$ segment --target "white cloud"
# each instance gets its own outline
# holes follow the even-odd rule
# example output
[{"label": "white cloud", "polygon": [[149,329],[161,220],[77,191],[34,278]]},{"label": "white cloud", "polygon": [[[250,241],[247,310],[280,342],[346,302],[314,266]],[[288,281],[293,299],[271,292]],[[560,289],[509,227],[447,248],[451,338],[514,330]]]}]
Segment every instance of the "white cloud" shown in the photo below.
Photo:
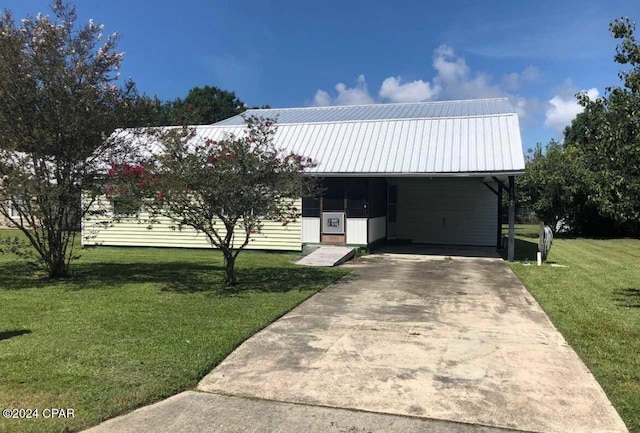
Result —
[{"label": "white cloud", "polygon": [[[548,101],[548,107],[545,113],[545,118],[544,125],[561,133],[567,125],[568,126],[577,115],[583,111],[583,107],[579,104],[574,96],[565,96],[561,94],[557,94],[552,99]],[[599,92],[596,88],[592,88],[586,91],[589,98],[594,99],[599,96]]]},{"label": "white cloud", "polygon": [[315,106],[328,106],[332,104],[331,96],[326,91],[319,89],[318,89],[314,97],[312,105]]},{"label": "white cloud", "polygon": [[541,114],[544,110],[536,99],[522,97],[517,93],[521,88],[538,78],[539,72],[536,67],[530,66],[519,72],[514,72],[498,79],[486,73],[472,71],[463,56],[457,55],[453,48],[447,45],[442,45],[434,50],[432,65],[435,74],[431,80],[419,79],[405,83],[400,76],[390,76],[384,79],[375,98],[370,94],[364,75],[358,77],[354,86],[350,88],[342,82],[336,84],[334,94],[321,89],[317,90],[311,105],[320,106],[333,105],[366,104],[380,102],[413,102],[433,100],[486,98],[493,97],[509,97],[524,121],[535,111]]},{"label": "white cloud", "polygon": [[438,86],[434,86],[430,83],[422,80],[415,80],[411,82],[402,83],[402,77],[388,77],[383,82],[378,93],[381,98],[387,99],[392,102],[418,102],[431,100],[437,95],[440,90]]},{"label": "white cloud", "polygon": [[364,74],[362,74],[357,77],[354,87],[349,88],[347,85],[341,82],[335,85],[337,96],[334,98],[326,91],[319,89],[316,92],[312,105],[316,106],[339,105],[353,105],[370,104],[375,103],[374,98],[369,94],[368,87]]}]

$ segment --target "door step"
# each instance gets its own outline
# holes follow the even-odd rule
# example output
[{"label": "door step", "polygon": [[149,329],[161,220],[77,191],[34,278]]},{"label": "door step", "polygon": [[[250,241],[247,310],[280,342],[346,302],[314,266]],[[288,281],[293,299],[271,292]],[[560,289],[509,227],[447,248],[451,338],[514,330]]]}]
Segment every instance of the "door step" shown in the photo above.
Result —
[{"label": "door step", "polygon": [[341,264],[349,260],[355,256],[355,249],[348,247],[326,246],[322,246],[306,256],[299,260],[296,264],[310,266],[333,267]]}]

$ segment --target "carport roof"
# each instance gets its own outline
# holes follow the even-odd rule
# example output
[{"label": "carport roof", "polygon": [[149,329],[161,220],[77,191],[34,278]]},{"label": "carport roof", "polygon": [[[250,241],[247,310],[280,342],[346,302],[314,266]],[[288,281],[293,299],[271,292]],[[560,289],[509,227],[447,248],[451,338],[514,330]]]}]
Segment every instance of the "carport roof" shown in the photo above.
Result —
[{"label": "carport roof", "polygon": [[517,113],[506,98],[399,104],[373,104],[369,105],[275,109],[253,109],[215,124],[196,127],[197,135],[204,139],[220,140],[230,135],[241,136],[245,131],[244,116],[257,116],[275,120],[278,129],[274,137],[276,146],[286,152],[294,152],[313,159],[318,165],[309,170],[309,174],[320,176],[429,176],[501,176],[524,172],[524,160]]}]

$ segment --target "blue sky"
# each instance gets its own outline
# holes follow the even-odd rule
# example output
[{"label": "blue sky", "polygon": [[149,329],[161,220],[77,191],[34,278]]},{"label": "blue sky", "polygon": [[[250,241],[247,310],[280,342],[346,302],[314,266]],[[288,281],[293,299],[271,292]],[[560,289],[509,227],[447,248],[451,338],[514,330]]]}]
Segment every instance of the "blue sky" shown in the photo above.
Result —
[{"label": "blue sky", "polygon": [[[121,33],[120,50],[127,53],[121,73],[134,79],[141,90],[166,100],[185,96],[193,86],[212,85],[234,91],[246,104],[282,107],[335,104],[400,102],[508,96],[520,112],[524,149],[561,136],[561,131],[579,109],[573,96],[579,90],[589,90],[591,95],[603,94],[607,86],[619,84],[617,73],[621,67],[612,61],[616,43],[608,33],[608,22],[623,15],[640,21],[640,0],[522,0],[376,1],[350,1],[228,0],[134,1],[113,0],[78,2],[78,13],[82,23],[91,18],[105,25],[105,33]],[[0,4],[13,11],[17,20],[29,13],[48,12],[48,0],[3,0]]]}]

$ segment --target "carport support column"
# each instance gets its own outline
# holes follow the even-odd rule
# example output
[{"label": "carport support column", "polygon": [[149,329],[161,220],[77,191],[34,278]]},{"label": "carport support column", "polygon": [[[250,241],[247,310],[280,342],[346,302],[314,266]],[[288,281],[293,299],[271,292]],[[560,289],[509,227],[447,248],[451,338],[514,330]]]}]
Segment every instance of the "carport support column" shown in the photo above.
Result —
[{"label": "carport support column", "polygon": [[503,211],[502,199],[503,189],[502,182],[497,182],[497,188],[498,192],[497,197],[498,197],[497,204],[497,237],[496,248],[501,250],[505,247],[502,243],[502,233]]},{"label": "carport support column", "polygon": [[509,208],[508,221],[509,225],[508,238],[508,261],[514,261],[515,255],[515,180],[514,176],[508,176],[509,187],[508,191],[509,203]]}]

